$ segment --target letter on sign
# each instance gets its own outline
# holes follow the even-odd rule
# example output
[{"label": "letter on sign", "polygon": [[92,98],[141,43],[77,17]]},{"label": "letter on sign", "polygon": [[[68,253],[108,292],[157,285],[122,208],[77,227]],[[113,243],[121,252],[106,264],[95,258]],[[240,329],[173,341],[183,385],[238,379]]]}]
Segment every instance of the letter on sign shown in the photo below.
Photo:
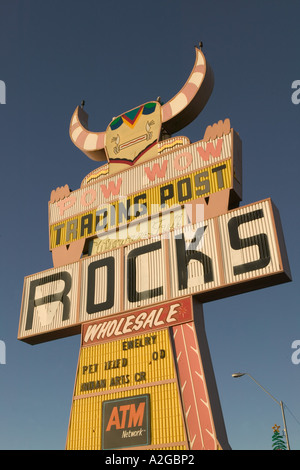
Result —
[{"label": "letter on sign", "polygon": [[241,249],[253,246],[257,246],[259,251],[259,258],[253,261],[247,262],[241,265],[233,266],[234,273],[235,275],[242,274],[255,270],[263,268],[269,264],[271,258],[268,239],[267,235],[264,233],[245,238],[240,238],[239,233],[239,226],[264,217],[263,210],[259,209],[250,213],[247,213],[231,218],[228,223],[228,227],[231,247],[235,250],[241,250]]},{"label": "letter on sign", "polygon": [[[68,320],[70,311],[70,299],[68,296],[72,283],[72,279],[70,274],[66,271],[62,271],[54,274],[52,274],[43,278],[31,281],[30,286],[28,306],[27,314],[26,319],[26,325],[25,329],[29,331],[32,327],[33,322],[34,308],[43,305],[58,301],[62,303],[63,307],[62,321]],[[60,280],[64,281],[64,286],[63,290],[50,295],[47,295],[37,299],[35,298],[36,294],[36,290],[38,286],[41,286],[46,284],[55,282]]]}]

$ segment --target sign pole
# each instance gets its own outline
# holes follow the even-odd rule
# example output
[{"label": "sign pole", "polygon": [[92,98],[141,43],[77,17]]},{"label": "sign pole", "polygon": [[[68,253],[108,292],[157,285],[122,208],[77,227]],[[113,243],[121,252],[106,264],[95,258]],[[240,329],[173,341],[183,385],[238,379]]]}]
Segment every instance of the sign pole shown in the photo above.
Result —
[{"label": "sign pole", "polygon": [[216,450],[221,449],[226,450],[231,449],[228,441],[212,363],[205,329],[203,309],[202,304],[193,298],[194,321],[173,327],[173,335],[182,396],[184,406],[186,423],[189,433],[190,448],[193,450]]}]

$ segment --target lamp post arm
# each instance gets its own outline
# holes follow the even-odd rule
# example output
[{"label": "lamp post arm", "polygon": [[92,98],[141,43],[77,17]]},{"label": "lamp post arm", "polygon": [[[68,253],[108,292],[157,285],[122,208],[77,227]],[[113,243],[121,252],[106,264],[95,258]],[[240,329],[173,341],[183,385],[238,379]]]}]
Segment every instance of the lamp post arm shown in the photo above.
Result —
[{"label": "lamp post arm", "polygon": [[280,402],[273,396],[260,384],[249,374],[247,372],[246,376],[247,375],[266,393],[279,405],[281,406],[281,402]]}]

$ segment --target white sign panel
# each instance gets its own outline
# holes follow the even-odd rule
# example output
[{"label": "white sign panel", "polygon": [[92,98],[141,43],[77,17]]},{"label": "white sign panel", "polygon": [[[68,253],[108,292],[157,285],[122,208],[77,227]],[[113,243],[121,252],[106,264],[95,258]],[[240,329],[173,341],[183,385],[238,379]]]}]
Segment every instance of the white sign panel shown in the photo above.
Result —
[{"label": "white sign panel", "polygon": [[73,264],[40,273],[25,279],[19,334],[19,339],[32,343],[35,343],[80,332],[80,325],[85,322],[127,311],[132,311],[161,302],[189,295],[196,295],[201,302],[209,301],[259,288],[290,281],[290,273],[280,223],[277,216],[277,211],[270,199],[263,201],[231,211],[221,216],[173,231],[163,236],[145,239],[100,255],[92,256]]}]

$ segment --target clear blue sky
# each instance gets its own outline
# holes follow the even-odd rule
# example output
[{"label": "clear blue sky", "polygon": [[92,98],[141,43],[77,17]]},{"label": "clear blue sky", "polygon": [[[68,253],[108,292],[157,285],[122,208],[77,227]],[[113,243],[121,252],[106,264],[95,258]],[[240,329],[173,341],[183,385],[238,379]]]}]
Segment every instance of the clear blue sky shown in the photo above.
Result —
[{"label": "clear blue sky", "polygon": [[6,343],[7,363],[0,366],[0,449],[64,449],[67,432],[80,340],[79,336],[34,346],[18,342],[17,333],[24,276],[39,272],[53,266],[48,247],[48,202],[52,188],[66,184],[77,190],[82,178],[97,166],[71,144],[68,132],[70,117],[83,98],[90,117],[90,130],[103,131],[113,116],[160,96],[165,101],[172,97],[186,81],[194,62],[194,45],[203,40],[205,54],[215,73],[215,88],[206,108],[194,122],[180,133],[194,141],[201,140],[207,125],[228,117],[243,141],[243,204],[253,203],[270,196],[280,211],[293,278],[291,283],[209,303],[204,306],[207,333],[229,441],[233,449],[271,449],[273,424],[282,425],[280,407],[247,377],[233,380],[231,373],[238,371],[247,371],[279,400],[287,404],[286,415],[291,447],[300,450],[300,366],[292,363],[292,342],[300,339],[299,306],[299,190],[300,106],[292,103],[292,82],[300,79],[299,42],[300,3],[289,0],[238,1],[230,0],[156,0],[149,2],[142,0],[105,2],[93,0],[50,0],[0,0],[0,80],[6,81],[7,103],[0,106],[1,220],[0,236],[1,262],[0,339]]}]

